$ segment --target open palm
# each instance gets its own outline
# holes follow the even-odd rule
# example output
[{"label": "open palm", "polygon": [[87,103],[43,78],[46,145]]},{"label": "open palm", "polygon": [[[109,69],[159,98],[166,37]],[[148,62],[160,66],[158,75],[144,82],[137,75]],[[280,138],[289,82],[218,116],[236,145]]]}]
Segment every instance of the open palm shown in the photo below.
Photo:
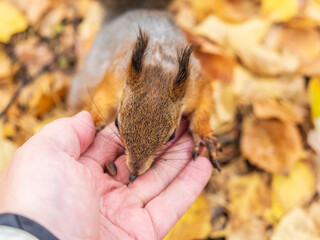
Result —
[{"label": "open palm", "polygon": [[[129,183],[129,173],[125,163],[125,157],[123,148],[114,127],[110,126],[102,131],[95,137],[91,116],[86,112],[82,112],[73,118],[67,118],[58,120],[46,126],[19,149],[10,165],[0,176],[0,196],[6,196],[0,199],[0,212],[15,212],[33,219],[44,226],[60,239],[162,239],[192,203],[204,187],[210,176],[212,169],[209,161],[199,156],[195,162],[191,160],[192,139],[183,123],[178,132],[176,139],[163,151],[156,164],[146,173]],[[118,173],[116,177],[112,177],[104,173],[104,167],[107,161],[112,161],[117,165]]]}]

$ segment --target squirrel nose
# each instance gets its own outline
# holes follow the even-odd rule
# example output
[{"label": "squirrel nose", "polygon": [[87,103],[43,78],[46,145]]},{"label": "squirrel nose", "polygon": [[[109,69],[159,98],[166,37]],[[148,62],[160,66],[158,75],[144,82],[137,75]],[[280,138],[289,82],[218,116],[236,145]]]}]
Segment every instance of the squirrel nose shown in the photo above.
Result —
[{"label": "squirrel nose", "polygon": [[130,183],[131,182],[135,179],[136,179],[137,176],[133,174],[130,174],[129,179]]}]

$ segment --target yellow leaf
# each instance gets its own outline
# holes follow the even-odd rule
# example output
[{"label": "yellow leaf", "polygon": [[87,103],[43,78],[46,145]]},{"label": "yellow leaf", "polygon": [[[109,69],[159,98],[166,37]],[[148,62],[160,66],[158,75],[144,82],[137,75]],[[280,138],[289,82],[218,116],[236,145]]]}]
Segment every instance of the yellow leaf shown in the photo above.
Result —
[{"label": "yellow leaf", "polygon": [[317,78],[312,78],[309,85],[309,95],[311,108],[312,114],[313,119],[320,117],[320,80]]},{"label": "yellow leaf", "polygon": [[261,11],[263,15],[268,17],[269,18],[274,21],[286,21],[290,19],[295,16],[298,12],[299,8],[299,0],[262,0],[262,6]]},{"label": "yellow leaf", "polygon": [[208,205],[206,200],[204,196],[200,195],[191,207],[182,217],[171,230],[163,240],[179,240],[196,239],[194,238],[201,239],[206,238],[209,234],[211,230],[210,218],[210,214]]},{"label": "yellow leaf", "polygon": [[8,164],[11,160],[14,154],[17,149],[17,147],[13,142],[8,140],[4,138],[2,138],[3,134],[3,126],[0,126],[0,173]]},{"label": "yellow leaf", "polygon": [[229,208],[233,218],[237,218],[240,225],[243,220],[248,220],[255,216],[263,216],[264,212],[271,206],[270,190],[267,185],[263,179],[261,174],[255,173],[242,176],[234,177],[228,182],[227,189],[229,197],[230,204]]},{"label": "yellow leaf", "polygon": [[24,31],[27,27],[27,21],[25,17],[14,7],[10,4],[6,2],[2,1],[0,1],[0,42],[4,42],[5,43],[9,41],[11,36],[16,33],[19,32]]},{"label": "yellow leaf", "polygon": [[295,207],[300,206],[308,202],[313,196],[315,192],[316,184],[315,177],[310,168],[303,162],[297,162],[292,168],[288,176],[278,174],[274,174],[272,180],[272,189],[271,187],[272,195],[272,205],[279,205],[283,210],[285,212],[289,211]]}]

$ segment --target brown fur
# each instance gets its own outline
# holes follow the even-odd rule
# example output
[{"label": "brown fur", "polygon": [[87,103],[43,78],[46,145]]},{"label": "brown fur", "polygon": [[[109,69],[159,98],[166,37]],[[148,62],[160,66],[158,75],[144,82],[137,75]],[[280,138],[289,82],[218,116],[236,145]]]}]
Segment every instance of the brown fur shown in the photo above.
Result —
[{"label": "brown fur", "polygon": [[140,175],[150,168],[153,162],[156,152],[166,143],[177,127],[181,116],[182,98],[185,94],[189,72],[189,60],[191,52],[190,48],[186,48],[176,61],[180,64],[178,73],[168,72],[160,66],[149,65],[143,62],[143,57],[147,48],[148,36],[140,30],[139,35],[135,44],[130,62],[128,68],[128,78],[127,85],[124,89],[120,105],[118,117],[120,135],[126,147],[127,155],[127,165],[131,173],[135,175]]},{"label": "brown fur", "polygon": [[[94,118],[97,124],[104,122],[110,123],[118,118],[119,133],[126,149],[126,163],[131,173],[135,176],[142,174],[151,167],[157,152],[170,138],[179,125],[181,116],[186,115],[190,121],[190,129],[192,133],[195,145],[193,152],[193,158],[197,155],[200,142],[205,143],[209,152],[209,158],[213,165],[220,169],[214,159],[215,153],[213,133],[210,123],[214,104],[213,95],[212,80],[204,76],[201,72],[197,61],[192,55],[193,46],[188,46],[179,29],[167,14],[157,11],[137,11],[128,14],[110,24],[108,34],[104,33],[108,42],[104,43],[102,38],[98,39],[100,44],[108,50],[108,64],[103,78],[96,88],[93,98],[89,100],[94,111],[102,113],[104,121]],[[140,20],[139,26],[144,26],[148,28],[148,32],[139,30],[136,42],[127,38],[125,33],[113,36],[111,31],[123,27],[123,23],[130,24],[133,20],[139,17],[145,21]],[[168,28],[172,27],[167,36],[159,35],[165,28],[156,29],[164,23]],[[90,58],[98,63],[103,62],[98,60],[100,56],[100,48],[94,48],[96,58]],[[79,74],[78,81],[80,77],[85,78],[86,74]],[[89,72],[93,76],[91,71],[82,71],[85,73]],[[107,39],[109,35],[114,38]]]}]

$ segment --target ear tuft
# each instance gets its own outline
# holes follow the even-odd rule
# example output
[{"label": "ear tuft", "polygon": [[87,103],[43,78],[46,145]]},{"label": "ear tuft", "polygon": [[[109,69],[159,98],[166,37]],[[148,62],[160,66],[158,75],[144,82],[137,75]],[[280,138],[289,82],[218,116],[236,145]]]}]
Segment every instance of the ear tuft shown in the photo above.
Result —
[{"label": "ear tuft", "polygon": [[131,67],[133,71],[137,74],[141,73],[142,70],[143,60],[145,53],[149,41],[149,37],[144,31],[143,32],[139,26],[139,32],[132,54],[131,63]]},{"label": "ear tuft", "polygon": [[189,65],[190,61],[190,58],[193,51],[194,47],[193,45],[188,45],[178,53],[178,62],[179,66],[177,75],[172,83],[171,90],[171,95],[173,100],[178,100],[184,97],[186,90],[187,85],[187,81],[189,77],[190,69]]}]

